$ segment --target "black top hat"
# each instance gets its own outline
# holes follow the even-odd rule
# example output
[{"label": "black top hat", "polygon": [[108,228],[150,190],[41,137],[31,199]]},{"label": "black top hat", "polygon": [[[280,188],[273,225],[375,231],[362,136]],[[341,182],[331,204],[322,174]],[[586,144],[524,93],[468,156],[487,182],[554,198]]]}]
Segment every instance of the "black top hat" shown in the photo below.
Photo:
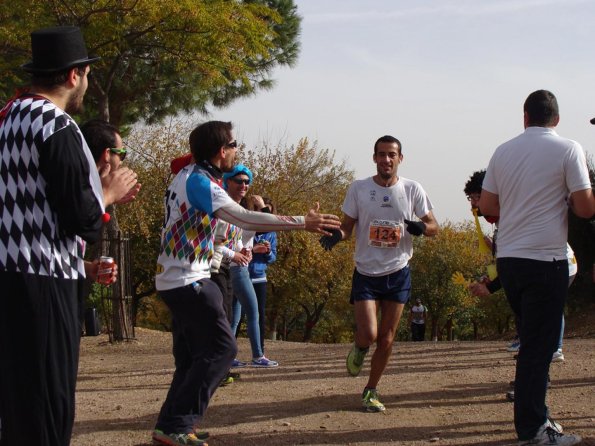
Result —
[{"label": "black top hat", "polygon": [[42,74],[46,73],[49,74],[70,69],[74,67],[86,65],[98,61],[100,57],[89,57],[81,31],[78,27],[70,26],[65,26],[61,27],[54,27],[37,30],[31,33],[32,61],[20,67],[29,73]]}]

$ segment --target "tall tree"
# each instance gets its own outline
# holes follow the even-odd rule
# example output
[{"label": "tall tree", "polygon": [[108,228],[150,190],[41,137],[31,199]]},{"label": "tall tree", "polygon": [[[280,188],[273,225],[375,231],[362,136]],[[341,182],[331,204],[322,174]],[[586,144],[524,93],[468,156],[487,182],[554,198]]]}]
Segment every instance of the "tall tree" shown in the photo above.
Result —
[{"label": "tall tree", "polygon": [[29,32],[34,29],[54,25],[76,25],[82,28],[90,53],[101,56],[102,60],[93,65],[86,101],[89,116],[102,118],[118,126],[134,123],[142,119],[150,123],[181,112],[206,111],[210,105],[223,106],[238,98],[272,86],[271,73],[279,65],[292,66],[297,59],[299,48],[300,17],[292,0],[248,0],[242,1],[208,0],[81,0],[72,3],[61,0],[13,0],[0,3],[0,94],[9,97],[27,81],[26,74],[15,68],[30,59]]},{"label": "tall tree", "polygon": [[429,317],[431,321],[431,334],[433,338],[439,338],[443,329],[447,329],[447,336],[451,337],[453,324],[457,318],[470,319],[477,316],[468,313],[474,311],[478,300],[472,297],[464,287],[453,284],[451,275],[458,271],[468,278],[478,277],[485,273],[486,256],[477,250],[477,237],[471,224],[453,224],[449,222],[442,226],[439,234],[432,238],[415,238],[414,243],[414,253],[411,261],[412,279],[412,296],[421,298],[423,302],[428,308]]},{"label": "tall tree", "polygon": [[[348,308],[350,276],[344,272],[352,270],[352,243],[342,243],[330,253],[325,253],[311,234],[287,232],[279,234],[277,261],[272,265],[267,275],[272,292],[268,300],[270,319],[272,326],[283,325],[283,331],[294,330],[301,334],[301,341],[315,340],[341,339],[345,326],[335,321],[342,313],[341,308]],[[244,153],[243,160],[255,173],[253,191],[270,196],[282,215],[303,215],[315,202],[319,202],[323,211],[340,215],[340,205],[348,186],[353,179],[353,172],[347,168],[345,161],[337,162],[333,151],[318,148],[316,143],[312,144],[306,139],[301,139],[296,146],[266,146]],[[325,321],[325,327],[333,327],[331,332],[316,334],[315,328],[321,321]]]},{"label": "tall tree", "polygon": [[128,235],[130,240],[132,261],[131,270],[133,313],[135,317],[143,298],[153,295],[156,291],[154,282],[157,257],[159,253],[161,230],[163,219],[163,196],[171,178],[170,161],[180,155],[188,152],[188,135],[192,129],[190,124],[174,120],[170,120],[159,125],[146,127],[136,126],[124,141],[130,153],[129,166],[137,173],[143,186],[141,199],[130,204],[117,208],[118,219],[122,228]]}]

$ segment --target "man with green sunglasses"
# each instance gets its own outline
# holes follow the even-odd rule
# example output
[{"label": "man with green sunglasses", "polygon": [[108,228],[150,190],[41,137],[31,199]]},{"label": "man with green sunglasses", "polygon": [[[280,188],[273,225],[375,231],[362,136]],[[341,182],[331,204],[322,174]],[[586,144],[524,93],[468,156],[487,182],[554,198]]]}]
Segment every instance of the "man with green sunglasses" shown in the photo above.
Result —
[{"label": "man with green sunglasses", "polygon": [[[81,131],[89,147],[94,159],[103,182],[103,178],[109,174],[115,175],[124,174],[131,170],[121,165],[125,159],[128,151],[123,147],[123,142],[118,129],[108,122],[98,119],[93,119],[86,122],[80,126]],[[134,200],[140,189],[141,185],[137,182],[126,196],[117,202],[117,204],[123,204]]]}]

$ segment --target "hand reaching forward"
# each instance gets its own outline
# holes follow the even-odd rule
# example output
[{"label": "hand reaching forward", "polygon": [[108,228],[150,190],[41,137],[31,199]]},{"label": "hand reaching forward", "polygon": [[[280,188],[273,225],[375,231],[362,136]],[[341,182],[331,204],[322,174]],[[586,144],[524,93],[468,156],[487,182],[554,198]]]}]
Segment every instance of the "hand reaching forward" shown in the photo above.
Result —
[{"label": "hand reaching forward", "polygon": [[318,212],[320,207],[317,201],[314,206],[305,217],[305,229],[311,232],[320,233],[331,237],[333,229],[340,229],[341,223],[339,217],[331,214],[322,214]]},{"label": "hand reaching forward", "polygon": [[326,235],[321,237],[319,240],[320,245],[327,251],[330,251],[338,242],[342,240],[343,234],[341,230],[333,229],[331,231],[332,235],[328,236]]},{"label": "hand reaching forward", "polygon": [[423,234],[426,228],[426,224],[424,222],[420,221],[412,221],[405,219],[404,218],[404,222],[407,224],[406,231],[415,236],[419,236]]}]

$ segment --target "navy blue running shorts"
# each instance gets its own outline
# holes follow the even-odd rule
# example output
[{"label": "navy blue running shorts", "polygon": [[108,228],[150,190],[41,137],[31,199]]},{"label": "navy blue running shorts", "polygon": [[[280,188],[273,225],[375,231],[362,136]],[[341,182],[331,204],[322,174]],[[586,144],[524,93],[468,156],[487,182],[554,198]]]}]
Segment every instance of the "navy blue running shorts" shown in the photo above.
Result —
[{"label": "navy blue running shorts", "polygon": [[360,274],[355,268],[352,279],[352,288],[350,302],[352,304],[356,301],[369,300],[383,300],[392,301],[405,304],[409,299],[411,292],[411,285],[410,268],[407,266],[400,270],[384,276],[367,276]]}]

